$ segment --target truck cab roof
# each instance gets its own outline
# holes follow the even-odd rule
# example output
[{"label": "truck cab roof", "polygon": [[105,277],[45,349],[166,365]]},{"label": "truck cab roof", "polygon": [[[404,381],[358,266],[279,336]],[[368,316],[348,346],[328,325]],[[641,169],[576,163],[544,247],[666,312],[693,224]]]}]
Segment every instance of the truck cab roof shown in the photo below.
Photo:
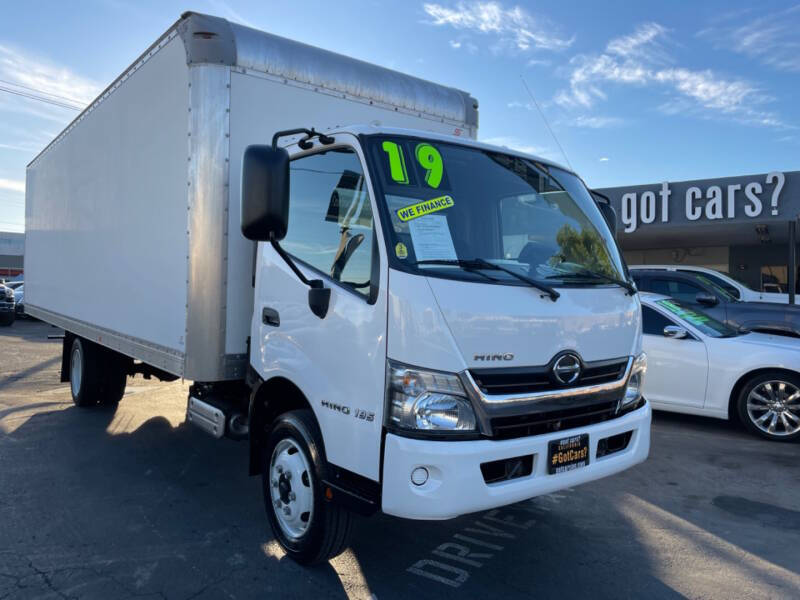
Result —
[{"label": "truck cab roof", "polygon": [[[501,146],[490,144],[464,136],[450,135],[424,130],[390,127],[386,127],[379,124],[356,124],[345,126],[339,126],[323,132],[332,135],[348,133],[357,136],[382,134],[390,136],[400,136],[417,137],[444,142],[463,145],[489,151],[509,154],[526,158],[547,166],[551,166],[574,174],[573,170],[549,159],[505,146]],[[285,138],[281,145],[288,147],[296,143],[305,134],[300,134],[293,137]]]}]

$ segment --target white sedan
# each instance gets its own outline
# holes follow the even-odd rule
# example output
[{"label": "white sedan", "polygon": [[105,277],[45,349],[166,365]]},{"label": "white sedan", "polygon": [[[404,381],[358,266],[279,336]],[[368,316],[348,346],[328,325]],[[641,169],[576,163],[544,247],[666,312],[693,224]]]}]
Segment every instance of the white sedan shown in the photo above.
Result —
[{"label": "white sedan", "polygon": [[648,368],[644,384],[644,396],[655,409],[729,419],[738,418],[753,432],[771,440],[787,441],[800,439],[800,339],[757,333],[741,333],[701,312],[688,307],[674,299],[659,295],[642,293],[643,343],[648,359]]}]

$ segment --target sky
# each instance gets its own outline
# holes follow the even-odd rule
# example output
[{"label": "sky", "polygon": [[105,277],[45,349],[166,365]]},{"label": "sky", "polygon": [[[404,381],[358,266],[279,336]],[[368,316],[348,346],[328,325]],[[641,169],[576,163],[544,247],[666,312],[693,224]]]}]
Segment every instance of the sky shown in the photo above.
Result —
[{"label": "sky", "polygon": [[[540,155],[573,167],[592,188],[800,169],[800,2],[673,1],[660,3],[607,0],[603,2],[408,1],[404,2],[350,1],[195,0],[191,6],[167,0],[105,0],[16,2],[4,0],[0,25],[0,231],[24,231],[25,167],[78,113],[186,10],[204,12],[470,92],[480,102],[480,140]],[[32,93],[50,99],[48,104],[19,94]]]}]

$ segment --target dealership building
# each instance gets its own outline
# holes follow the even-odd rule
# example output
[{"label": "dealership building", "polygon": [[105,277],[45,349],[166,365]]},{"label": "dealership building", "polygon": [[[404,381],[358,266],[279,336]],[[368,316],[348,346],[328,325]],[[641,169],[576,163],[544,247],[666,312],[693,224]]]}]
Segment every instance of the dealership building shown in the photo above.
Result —
[{"label": "dealership building", "polygon": [[23,267],[24,245],[25,237],[23,233],[7,232],[0,231],[0,279],[9,280],[18,276],[22,273]]},{"label": "dealership building", "polygon": [[608,197],[617,214],[617,239],[629,265],[661,264],[703,266],[726,272],[755,290],[787,292],[790,281],[797,272],[797,250],[796,221],[800,213],[800,171],[792,171],[678,182],[667,182],[600,189],[596,190]]}]

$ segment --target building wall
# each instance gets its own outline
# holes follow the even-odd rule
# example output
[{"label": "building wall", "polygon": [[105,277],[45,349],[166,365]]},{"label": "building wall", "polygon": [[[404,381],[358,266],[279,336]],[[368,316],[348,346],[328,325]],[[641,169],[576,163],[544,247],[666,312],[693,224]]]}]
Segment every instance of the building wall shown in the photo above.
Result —
[{"label": "building wall", "polygon": [[729,247],[714,247],[669,248],[640,250],[626,250],[622,252],[628,265],[686,265],[707,267],[725,272],[729,271]]},{"label": "building wall", "polygon": [[[762,271],[776,276],[784,282],[787,276],[786,269],[788,262],[788,249],[786,244],[766,244],[757,246],[751,246],[734,245],[730,247],[730,273],[737,279],[754,289],[761,289]],[[797,251],[800,260],[800,244]]]}]

